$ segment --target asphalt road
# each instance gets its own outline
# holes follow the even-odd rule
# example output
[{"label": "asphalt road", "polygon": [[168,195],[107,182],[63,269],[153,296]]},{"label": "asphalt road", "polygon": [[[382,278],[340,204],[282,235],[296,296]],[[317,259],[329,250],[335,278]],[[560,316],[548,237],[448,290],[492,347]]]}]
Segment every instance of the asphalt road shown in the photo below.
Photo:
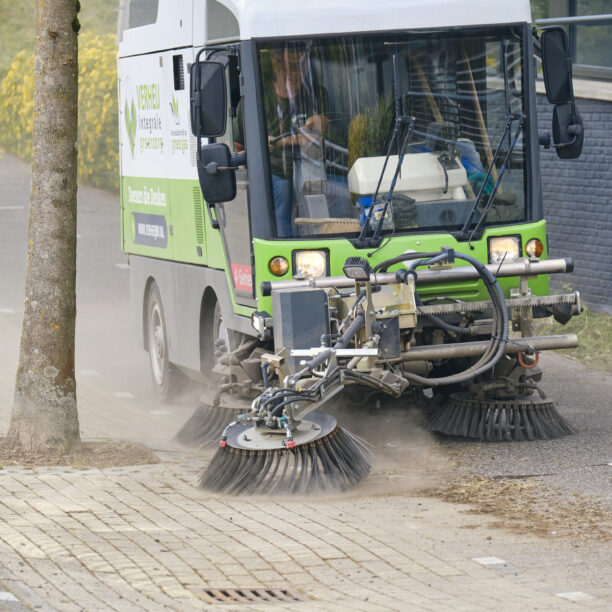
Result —
[{"label": "asphalt road", "polygon": [[578,492],[598,498],[609,503],[612,510],[612,375],[592,370],[582,364],[555,354],[544,354],[541,361],[544,377],[542,387],[550,398],[554,399],[559,411],[578,433],[555,440],[520,443],[479,443],[460,441],[447,441],[448,446],[458,451],[459,462],[463,469],[474,471],[491,476],[506,476],[519,477],[538,476],[547,485],[561,488],[570,494]]}]

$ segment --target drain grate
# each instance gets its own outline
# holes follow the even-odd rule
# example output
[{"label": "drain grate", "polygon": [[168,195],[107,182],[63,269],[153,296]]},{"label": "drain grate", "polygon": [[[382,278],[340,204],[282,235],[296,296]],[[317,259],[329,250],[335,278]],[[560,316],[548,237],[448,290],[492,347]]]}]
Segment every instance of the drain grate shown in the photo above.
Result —
[{"label": "drain grate", "polygon": [[302,595],[283,589],[204,589],[203,594],[214,603],[229,603],[258,604],[263,602],[272,603],[280,603],[301,602],[306,601]]}]

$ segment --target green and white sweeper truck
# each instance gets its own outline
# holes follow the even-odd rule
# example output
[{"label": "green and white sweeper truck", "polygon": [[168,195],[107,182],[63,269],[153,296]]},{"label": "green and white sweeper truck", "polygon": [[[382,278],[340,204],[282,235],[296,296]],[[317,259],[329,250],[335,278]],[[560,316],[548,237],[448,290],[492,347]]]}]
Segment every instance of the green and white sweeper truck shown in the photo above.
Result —
[{"label": "green and white sweeper truck", "polygon": [[[170,399],[190,377],[213,386],[177,439],[193,445],[219,440],[217,455],[201,477],[202,487],[229,493],[300,491],[357,484],[370,470],[368,445],[339,426],[326,408],[339,401],[349,407],[372,393],[403,399],[407,408],[425,401],[433,431],[488,440],[527,440],[561,436],[572,431],[540,388],[539,351],[576,346],[575,335],[533,336],[533,319],[552,316],[563,322],[581,311],[578,293],[550,295],[549,274],[572,272],[572,260],[548,257],[539,168],[539,149],[554,147],[560,159],[580,156],[584,131],[574,99],[567,37],[561,27],[533,30],[528,0],[300,0],[124,0],[120,9],[118,57],[122,248],[129,255],[131,304],[143,348],[148,351],[154,384],[164,399]],[[536,80],[542,77],[553,112],[552,125],[537,125]]]}]

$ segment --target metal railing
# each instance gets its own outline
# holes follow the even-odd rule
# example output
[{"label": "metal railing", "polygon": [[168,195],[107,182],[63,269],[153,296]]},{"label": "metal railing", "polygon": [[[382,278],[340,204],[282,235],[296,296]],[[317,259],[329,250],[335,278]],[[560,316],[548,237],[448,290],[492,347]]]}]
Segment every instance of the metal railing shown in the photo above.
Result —
[{"label": "metal railing", "polygon": [[[534,23],[538,26],[545,27],[551,25],[560,25],[567,26],[571,53],[574,60],[574,71],[576,76],[589,78],[590,77],[594,78],[612,80],[612,67],[596,65],[591,65],[576,63],[577,42],[578,32],[578,26],[590,27],[591,26],[612,25],[612,14],[602,14],[598,15],[570,16],[537,19]],[[612,45],[611,43],[609,55],[612,55]]]}]

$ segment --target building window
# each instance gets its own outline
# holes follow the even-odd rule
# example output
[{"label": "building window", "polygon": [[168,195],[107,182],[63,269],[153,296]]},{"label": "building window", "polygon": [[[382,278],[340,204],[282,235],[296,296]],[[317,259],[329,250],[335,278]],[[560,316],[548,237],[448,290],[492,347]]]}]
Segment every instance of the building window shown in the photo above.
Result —
[{"label": "building window", "polygon": [[[569,31],[574,61],[577,65],[600,67],[612,69],[612,21],[595,25],[572,24],[569,27]],[[610,12],[610,0],[571,0],[570,5],[570,16],[603,15]]]},{"label": "building window", "polygon": [[575,75],[579,77],[607,79],[612,81],[612,18],[610,0],[532,0],[532,16],[537,25],[542,27],[556,24],[564,26],[569,36],[570,48],[573,58]]}]

